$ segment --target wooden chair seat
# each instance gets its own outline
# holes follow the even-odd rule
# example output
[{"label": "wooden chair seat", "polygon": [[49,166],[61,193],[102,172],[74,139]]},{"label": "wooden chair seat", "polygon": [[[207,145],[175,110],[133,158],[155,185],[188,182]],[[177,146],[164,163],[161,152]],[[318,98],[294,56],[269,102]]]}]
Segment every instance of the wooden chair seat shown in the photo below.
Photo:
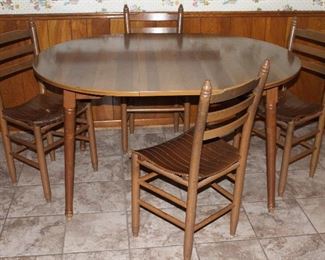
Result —
[{"label": "wooden chair seat", "polygon": [[42,126],[58,122],[63,120],[64,113],[63,112],[63,98],[55,96],[50,96],[39,94],[27,102],[21,105],[14,107],[4,109],[3,112],[4,117],[8,120],[12,119],[23,122],[31,126],[33,125]]},{"label": "wooden chair seat", "polygon": [[277,119],[281,121],[287,122],[294,121],[298,121],[302,118],[306,117],[307,116],[311,116],[318,113],[322,110],[322,108],[321,104],[313,103],[308,103],[302,100],[298,97],[294,95],[289,91],[287,91],[284,97],[280,99],[277,108]]},{"label": "wooden chair seat", "polygon": [[[156,166],[164,169],[164,170],[187,179],[189,174],[189,168],[190,166],[194,131],[192,129],[179,136],[164,143],[148,148],[136,151],[139,155],[139,161],[147,161]],[[228,168],[232,165],[239,161],[239,151],[228,143],[221,139],[218,139],[213,141],[205,143],[202,146],[201,158],[198,176],[201,179],[214,175]]]},{"label": "wooden chair seat", "polygon": [[[314,114],[317,118],[322,108],[321,104],[313,103],[309,103],[301,99],[287,90],[284,95],[280,97],[277,106],[277,121],[287,123],[295,120],[298,124],[298,121],[306,117],[312,117]],[[265,119],[265,104],[261,103],[259,107],[258,114],[261,117]]]}]

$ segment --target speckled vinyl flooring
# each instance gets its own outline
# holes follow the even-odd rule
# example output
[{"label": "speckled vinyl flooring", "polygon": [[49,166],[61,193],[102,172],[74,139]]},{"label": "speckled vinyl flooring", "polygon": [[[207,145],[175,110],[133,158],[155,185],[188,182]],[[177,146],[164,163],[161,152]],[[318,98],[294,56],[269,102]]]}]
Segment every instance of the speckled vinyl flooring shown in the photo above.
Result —
[{"label": "speckled vinyl flooring", "polygon": [[[50,203],[45,202],[38,172],[30,167],[17,163],[18,184],[13,186],[8,176],[2,147],[0,150],[0,259],[44,260],[75,259],[112,259],[171,260],[182,259],[183,231],[144,210],[141,210],[141,224],[139,236],[133,237],[130,228],[130,161],[128,155],[122,155],[120,147],[120,131],[116,128],[96,131],[99,161],[99,171],[93,172],[88,151],[80,152],[77,146],[76,158],[74,204],[74,215],[71,221],[67,221],[64,215],[64,162],[62,150],[57,152],[57,160],[52,162],[48,159],[48,165],[53,198]],[[325,141],[323,145],[315,178],[308,178],[309,157],[290,166],[288,183],[284,197],[276,197],[277,207],[273,213],[269,213],[266,207],[265,144],[260,138],[252,137],[247,168],[241,213],[236,236],[229,235],[229,214],[198,231],[195,235],[192,259],[208,260],[223,259],[299,259],[308,260],[325,259]],[[137,128],[135,134],[130,136],[130,147],[137,149],[158,143],[175,136],[171,128]],[[208,189],[200,194],[198,202],[198,213],[203,215],[225,203],[225,200]],[[181,217],[183,213],[167,203],[156,198],[152,198],[150,194],[143,192],[142,196],[147,196],[151,202],[169,212]],[[184,192],[176,190],[173,186],[165,185],[164,188],[173,191],[179,196],[184,198]],[[278,152],[277,169],[281,161],[281,151]],[[164,185],[157,180],[157,185]]]}]

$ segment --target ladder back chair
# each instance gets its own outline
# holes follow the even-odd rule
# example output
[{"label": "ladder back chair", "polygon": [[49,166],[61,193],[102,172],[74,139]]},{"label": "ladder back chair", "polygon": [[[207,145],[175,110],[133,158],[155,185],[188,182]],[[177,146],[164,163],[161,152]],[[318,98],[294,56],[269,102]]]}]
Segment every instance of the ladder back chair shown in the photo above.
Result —
[{"label": "ladder back chair", "polygon": [[[183,6],[180,5],[177,13],[154,13],[146,12],[130,13],[127,5],[125,5],[123,10],[124,16],[124,26],[125,34],[132,34],[136,33],[145,34],[182,34],[183,28]],[[182,105],[176,99],[175,104],[158,107],[135,105],[130,105],[127,98],[122,98],[121,103],[121,117],[122,139],[122,147],[124,154],[128,149],[128,124],[129,122],[130,133],[134,133],[134,127],[135,123],[134,114],[137,113],[174,113],[174,130],[176,133],[179,129],[179,117],[183,118],[184,130],[189,129],[190,121],[190,103],[186,97]]]},{"label": "ladder back chair", "polygon": [[[279,196],[283,196],[286,187],[289,165],[307,156],[311,155],[309,170],[309,176],[313,177],[315,173],[319,159],[320,150],[324,131],[325,113],[324,79],[322,80],[323,90],[321,103],[310,103],[303,100],[284,87],[279,95],[279,101],[277,107],[277,121],[278,131],[277,146],[284,150],[283,152],[278,189]],[[325,33],[308,29],[297,28],[297,19],[293,17],[291,29],[288,39],[288,50],[297,53],[300,57],[302,61],[302,70],[316,75],[323,79],[325,74],[325,67],[324,63],[325,53],[324,47],[325,43]],[[258,113],[259,117],[265,120],[265,112],[262,106]],[[253,131],[259,136],[265,137],[265,133],[260,130]]]},{"label": "ladder back chair", "polygon": [[[38,81],[39,85],[39,90],[37,94],[29,100],[19,104],[10,107],[6,104],[5,93],[0,92],[0,115],[1,131],[8,171],[12,182],[16,183],[17,179],[14,161],[15,159],[39,170],[45,199],[51,201],[51,192],[46,159],[45,155],[49,153],[51,160],[55,160],[55,150],[64,144],[63,133],[62,128],[64,119],[63,100],[62,95],[50,93],[42,83]],[[33,68],[33,58],[39,54],[39,48],[36,28],[34,23],[30,22],[28,30],[16,30],[0,34],[0,85],[1,89],[5,86],[10,88],[10,91],[17,91],[17,96],[22,95],[19,91],[19,87],[16,80],[10,78]],[[89,142],[90,146],[91,160],[94,170],[97,170],[98,164],[95,135],[90,103],[78,103],[76,123],[77,127],[76,132],[76,139],[82,141],[82,147],[84,147],[84,142]],[[37,156],[30,156],[30,151],[34,152]]]},{"label": "ladder back chair", "polygon": [[[207,80],[202,87],[195,126],[181,135],[164,143],[149,148],[138,150],[132,152],[132,231],[134,236],[138,235],[140,224],[140,206],[179,227],[185,231],[184,240],[184,259],[190,259],[192,250],[194,233],[225,214],[231,211],[230,233],[235,234],[238,222],[250,136],[256,112],[269,71],[269,61],[266,60],[257,77],[245,83],[222,90],[216,89],[214,93],[210,84]],[[208,217],[197,223],[196,219],[197,197],[199,192],[208,187],[213,189],[229,200],[229,204],[221,209],[216,211]],[[140,194],[140,189],[144,189],[186,211],[185,219],[180,219],[169,214],[145,200]],[[160,177],[164,180],[186,191],[187,199],[183,200],[151,182]],[[219,182],[226,179],[233,183],[233,190],[226,189]],[[237,137],[233,143],[226,138],[233,134]]]}]

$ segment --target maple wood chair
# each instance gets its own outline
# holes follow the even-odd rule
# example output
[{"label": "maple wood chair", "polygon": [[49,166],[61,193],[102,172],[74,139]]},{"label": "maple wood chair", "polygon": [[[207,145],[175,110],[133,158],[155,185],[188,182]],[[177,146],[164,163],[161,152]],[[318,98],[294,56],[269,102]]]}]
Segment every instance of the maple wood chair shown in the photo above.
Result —
[{"label": "maple wood chair", "polygon": [[[1,93],[0,104],[0,116],[1,130],[4,148],[9,174],[13,184],[17,181],[14,159],[18,160],[37,169],[39,169],[45,198],[47,201],[51,201],[51,192],[45,154],[50,153],[51,160],[55,160],[55,150],[64,144],[62,127],[64,118],[63,102],[62,95],[49,93],[43,84],[39,83],[39,93],[27,102],[10,107],[6,107],[5,93]],[[22,95],[16,82],[10,78],[18,74],[31,69],[34,56],[39,55],[39,48],[36,27],[31,21],[29,29],[12,31],[0,34],[0,58],[1,62],[0,71],[1,86],[17,92],[17,96]],[[90,143],[91,157],[91,161],[94,169],[97,170],[98,164],[95,135],[90,103],[78,103],[76,123],[77,127],[76,132],[76,139],[81,141]],[[29,151],[36,153],[36,160],[33,156],[29,156]]]},{"label": "maple wood chair", "polygon": [[[135,33],[146,34],[182,34],[183,26],[183,6],[180,5],[177,13],[154,13],[146,12],[130,13],[127,5],[125,5],[123,10],[124,16],[124,22],[125,34],[131,34]],[[190,104],[187,98],[185,98],[182,106],[177,100],[176,103],[168,106],[159,107],[155,107],[136,105],[130,105],[128,101],[130,100],[122,97],[121,106],[122,144],[123,152],[127,152],[128,148],[128,121],[129,123],[130,133],[134,133],[134,113],[174,113],[174,130],[176,133],[179,129],[179,116],[182,117],[184,124],[184,130],[188,130],[190,123]]]},{"label": "maple wood chair", "polygon": [[[230,234],[235,234],[238,222],[247,156],[251,131],[255,115],[267,77],[269,69],[269,61],[265,61],[258,77],[243,84],[224,89],[215,89],[213,93],[209,80],[205,82],[202,88],[198,108],[198,113],[195,126],[181,135],[164,143],[148,148],[132,152],[132,231],[134,236],[138,236],[140,220],[140,206],[185,230],[184,247],[184,259],[190,259],[192,249],[194,232],[202,228],[231,210]],[[198,223],[195,223],[197,202],[197,195],[204,187],[211,187],[230,201],[227,206],[217,211]],[[140,197],[140,188],[148,190],[152,193],[178,206],[186,211],[185,221],[179,219],[154,206]],[[160,176],[177,187],[182,186],[187,192],[186,202],[149,182]],[[234,183],[233,193],[217,183],[225,178]],[[239,142],[228,142],[224,139],[234,133],[241,136]],[[140,169],[144,169],[144,173],[140,174]],[[209,111],[212,104],[214,109]]]},{"label": "maple wood chair", "polygon": [[[277,119],[278,133],[277,146],[284,150],[283,152],[278,189],[279,196],[283,196],[286,187],[289,164],[293,163],[307,156],[311,155],[309,176],[313,177],[318,164],[321,144],[324,131],[325,113],[325,96],[323,90],[321,103],[309,103],[304,101],[284,87],[279,94],[279,101],[277,107]],[[297,21],[295,17],[292,21],[292,25],[288,43],[288,50],[296,52],[302,60],[302,69],[308,72],[315,74],[324,79],[325,69],[324,61],[325,55],[324,47],[325,41],[325,33],[306,29],[297,28]],[[265,112],[262,106],[257,115],[265,121]],[[259,129],[253,131],[261,137],[265,137],[265,133]],[[293,147],[299,148],[294,152]],[[324,90],[324,80],[322,82]],[[306,91],[309,89],[307,84]],[[314,124],[316,120],[318,124]]]}]

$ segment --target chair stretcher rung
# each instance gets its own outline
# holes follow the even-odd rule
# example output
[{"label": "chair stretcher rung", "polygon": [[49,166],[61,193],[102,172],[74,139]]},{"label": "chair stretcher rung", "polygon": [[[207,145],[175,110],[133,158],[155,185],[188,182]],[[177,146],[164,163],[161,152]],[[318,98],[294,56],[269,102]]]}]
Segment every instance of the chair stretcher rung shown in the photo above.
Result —
[{"label": "chair stretcher rung", "polygon": [[176,107],[174,108],[127,108],[127,112],[130,113],[139,113],[137,112],[146,113],[153,113],[160,112],[164,113],[164,112],[168,113],[173,112],[183,112],[184,110],[184,108],[180,108]]},{"label": "chair stretcher rung", "polygon": [[31,160],[27,158],[16,153],[12,153],[12,156],[16,159],[25,163],[37,169],[39,169],[39,164],[34,161]]},{"label": "chair stretcher rung", "polygon": [[228,191],[219,185],[215,183],[211,184],[212,187],[213,188],[225,197],[231,201],[233,201],[233,194],[232,194]]},{"label": "chair stretcher rung", "polygon": [[17,144],[22,145],[26,147],[27,147],[35,152],[36,152],[36,146],[35,144],[28,141],[26,141],[20,138],[13,136],[11,136],[9,137],[11,141]]},{"label": "chair stretcher rung", "polygon": [[217,219],[225,214],[231,210],[233,206],[234,205],[230,204],[229,205],[221,209],[215,213],[211,215],[207,218],[196,224],[194,228],[195,232],[200,229]]},{"label": "chair stretcher rung", "polygon": [[307,149],[295,155],[290,158],[289,163],[295,162],[296,161],[309,155],[313,152],[314,149]]},{"label": "chair stretcher rung", "polygon": [[179,227],[183,229],[185,229],[185,223],[174,217],[155,207],[150,204],[147,203],[141,200],[139,200],[139,204],[144,208],[150,211],[160,217],[167,220],[168,221]]},{"label": "chair stretcher rung", "polygon": [[157,187],[146,182],[140,182],[139,184],[149,190],[154,192],[154,193],[158,194],[164,198],[175,203],[185,209],[186,209],[186,202],[185,202],[182,200],[173,195],[166,192]]}]

